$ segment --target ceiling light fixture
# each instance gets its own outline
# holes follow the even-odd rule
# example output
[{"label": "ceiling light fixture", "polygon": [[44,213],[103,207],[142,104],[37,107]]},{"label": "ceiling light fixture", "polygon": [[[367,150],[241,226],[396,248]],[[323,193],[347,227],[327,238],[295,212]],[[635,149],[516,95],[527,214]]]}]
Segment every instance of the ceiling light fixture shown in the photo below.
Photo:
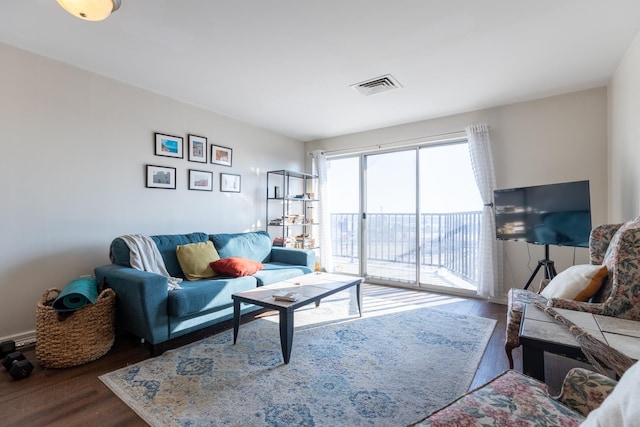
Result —
[{"label": "ceiling light fixture", "polygon": [[90,21],[100,21],[106,19],[111,13],[116,11],[121,6],[121,0],[57,0],[58,3],[69,13],[79,18]]}]

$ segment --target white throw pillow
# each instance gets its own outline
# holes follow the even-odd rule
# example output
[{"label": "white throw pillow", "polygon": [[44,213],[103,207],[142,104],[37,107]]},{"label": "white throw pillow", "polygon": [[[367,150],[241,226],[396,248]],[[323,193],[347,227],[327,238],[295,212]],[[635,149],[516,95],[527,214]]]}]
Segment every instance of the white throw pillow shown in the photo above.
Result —
[{"label": "white throw pillow", "polygon": [[596,265],[577,265],[564,270],[550,281],[540,294],[547,298],[559,298],[580,301],[586,301],[594,295],[600,288],[607,277],[608,273],[606,266]]},{"label": "white throw pillow", "polygon": [[600,407],[592,411],[581,425],[581,427],[638,427],[640,419],[640,405],[637,403],[640,395],[640,363],[636,362],[633,366],[626,371],[610,395],[604,401]]}]

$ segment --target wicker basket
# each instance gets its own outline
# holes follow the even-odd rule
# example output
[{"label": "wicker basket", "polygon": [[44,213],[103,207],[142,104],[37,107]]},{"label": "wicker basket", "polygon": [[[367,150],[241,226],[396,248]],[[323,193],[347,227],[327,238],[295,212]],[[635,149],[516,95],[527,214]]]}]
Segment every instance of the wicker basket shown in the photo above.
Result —
[{"label": "wicker basket", "polygon": [[89,304],[78,310],[63,320],[59,320],[57,311],[52,308],[53,302],[62,291],[53,288],[46,291],[37,305],[36,346],[36,357],[45,368],[62,368],[80,365],[98,359],[109,351],[113,344],[115,337],[115,294],[113,290],[107,288],[101,292],[95,304]]}]

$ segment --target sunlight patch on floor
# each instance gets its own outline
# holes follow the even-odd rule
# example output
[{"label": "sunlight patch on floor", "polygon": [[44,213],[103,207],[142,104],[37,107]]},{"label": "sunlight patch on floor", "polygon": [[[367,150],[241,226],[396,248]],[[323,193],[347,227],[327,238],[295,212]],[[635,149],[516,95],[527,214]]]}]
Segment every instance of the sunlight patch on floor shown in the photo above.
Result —
[{"label": "sunlight patch on floor", "polygon": [[[371,317],[378,316],[426,307],[432,308],[465,301],[463,298],[448,295],[402,288],[401,289],[366,283],[363,286],[363,296],[362,313],[363,317]],[[330,296],[322,300],[321,305],[333,302],[345,303],[345,309],[344,318],[335,319],[333,322],[337,321],[352,320],[358,316],[356,293],[356,288],[351,288]],[[279,322],[277,311],[270,311],[259,316],[273,322]],[[295,311],[296,312],[316,309],[315,304],[310,304]]]},{"label": "sunlight patch on floor", "polygon": [[[415,285],[416,279],[416,267],[412,264],[406,264],[394,262],[371,261],[367,267],[367,276],[373,278],[379,279],[384,281],[389,279],[409,285]],[[476,291],[476,286],[460,278],[453,274],[445,268],[440,268],[426,265],[421,267],[420,276],[421,284],[438,286],[446,288],[460,289]],[[357,275],[359,270],[359,265],[356,259],[334,257],[335,272],[341,274],[346,274]]]}]

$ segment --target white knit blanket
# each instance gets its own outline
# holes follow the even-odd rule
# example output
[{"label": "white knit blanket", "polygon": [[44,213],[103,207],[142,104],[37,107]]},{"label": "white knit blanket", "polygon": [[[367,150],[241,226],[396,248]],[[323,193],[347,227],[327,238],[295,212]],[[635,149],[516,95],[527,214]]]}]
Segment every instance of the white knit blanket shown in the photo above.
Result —
[{"label": "white knit blanket", "polygon": [[130,250],[130,263],[133,268],[144,271],[160,274],[168,278],[168,290],[182,289],[180,285],[182,278],[171,277],[167,270],[162,257],[154,241],[147,236],[138,234],[119,236],[126,243]]}]

